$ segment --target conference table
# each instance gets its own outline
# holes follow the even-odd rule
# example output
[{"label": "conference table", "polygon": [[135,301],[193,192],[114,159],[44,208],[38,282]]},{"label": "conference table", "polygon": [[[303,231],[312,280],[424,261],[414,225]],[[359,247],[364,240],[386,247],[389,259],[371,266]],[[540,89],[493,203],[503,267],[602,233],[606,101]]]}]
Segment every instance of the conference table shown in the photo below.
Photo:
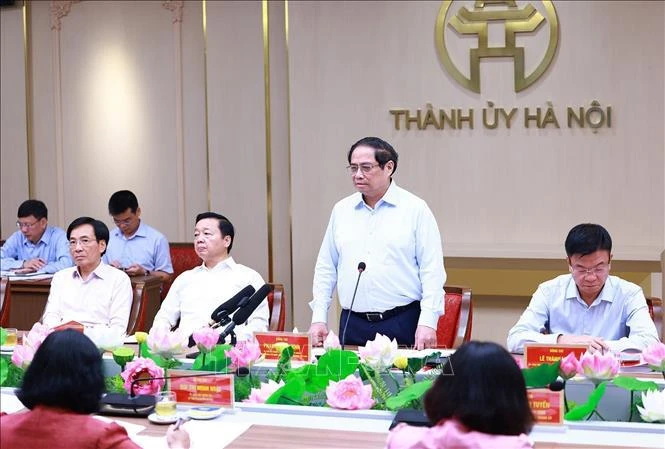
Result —
[{"label": "conference table", "polygon": [[[50,292],[51,278],[45,279],[33,280],[28,279],[22,280],[10,279],[10,303],[8,323],[6,327],[29,330],[33,324],[41,319]],[[130,277],[134,295],[134,301],[141,300],[145,302],[144,323],[143,328],[138,330],[146,330],[151,327],[154,317],[159,309],[161,302],[160,296],[162,281],[158,276],[142,276]]]}]

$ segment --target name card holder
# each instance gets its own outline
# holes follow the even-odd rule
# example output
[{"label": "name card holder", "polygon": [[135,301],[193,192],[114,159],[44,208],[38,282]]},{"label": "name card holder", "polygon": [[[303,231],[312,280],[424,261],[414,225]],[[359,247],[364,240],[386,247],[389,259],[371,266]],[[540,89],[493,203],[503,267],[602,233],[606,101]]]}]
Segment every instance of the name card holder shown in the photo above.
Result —
[{"label": "name card holder", "polygon": [[558,345],[536,344],[526,344],[524,347],[524,364],[526,368],[538,366],[545,363],[554,363],[565,357],[570,353],[573,352],[578,360],[587,350],[587,346],[583,345]]},{"label": "name card holder", "polygon": [[529,405],[532,411],[537,424],[552,425],[563,425],[564,417],[564,402],[563,391],[551,391],[548,389],[528,389],[527,394]]},{"label": "name card holder", "polygon": [[279,360],[282,350],[289,346],[294,347],[294,354],[292,358],[292,362],[298,362],[309,363],[312,352],[311,339],[309,334],[305,334],[288,332],[256,332],[254,335],[259,343],[261,351],[266,360]]},{"label": "name card holder", "polygon": [[[169,390],[175,392],[177,404],[205,404],[214,405],[225,408],[234,408],[234,375],[228,374],[222,374],[203,371],[181,370],[172,369],[168,371],[169,383]],[[193,374],[203,374],[198,377],[185,377]]]}]

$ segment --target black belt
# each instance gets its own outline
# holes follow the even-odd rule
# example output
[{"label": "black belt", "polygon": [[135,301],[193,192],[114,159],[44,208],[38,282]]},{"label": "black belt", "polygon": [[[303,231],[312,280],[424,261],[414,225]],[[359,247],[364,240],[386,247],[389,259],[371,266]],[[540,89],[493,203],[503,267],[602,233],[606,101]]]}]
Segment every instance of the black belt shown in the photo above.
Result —
[{"label": "black belt", "polygon": [[391,318],[409,310],[415,308],[420,308],[420,301],[414,301],[409,304],[403,306],[399,306],[392,309],[381,312],[362,312],[350,311],[350,313],[354,315],[364,319],[370,322],[375,322],[385,320]]}]

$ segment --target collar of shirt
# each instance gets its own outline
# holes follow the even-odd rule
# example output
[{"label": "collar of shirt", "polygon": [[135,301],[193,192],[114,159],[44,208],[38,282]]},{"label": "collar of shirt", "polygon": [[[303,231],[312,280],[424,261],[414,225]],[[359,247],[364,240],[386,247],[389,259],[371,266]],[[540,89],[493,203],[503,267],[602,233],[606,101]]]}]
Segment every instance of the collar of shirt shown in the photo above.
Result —
[{"label": "collar of shirt", "polygon": [[51,227],[47,225],[40,239],[40,240],[35,243],[33,243],[21,233],[21,235],[23,239],[23,245],[25,246],[32,245],[36,246],[41,245],[39,244],[43,242],[43,243],[48,246],[52,233],[52,229]]},{"label": "collar of shirt", "polygon": [[[87,280],[93,279],[91,278],[96,277],[100,279],[104,279],[106,277],[107,271],[111,267],[107,265],[101,260],[99,264],[92,272],[93,277],[91,277]],[[77,278],[84,282],[86,282],[81,276],[78,267],[74,267],[72,275],[73,278]]]},{"label": "collar of shirt", "polygon": [[[614,284],[611,276],[608,276],[602,289],[598,296],[594,301],[589,307],[593,307],[595,305],[600,303],[600,301],[613,302],[613,296]],[[576,299],[583,304],[587,305],[582,299],[579,294],[577,286],[571,273],[569,282],[566,291],[566,299]]]},{"label": "collar of shirt", "polygon": [[114,236],[125,240],[129,240],[133,239],[137,237],[147,237],[147,233],[144,224],[141,220],[136,232],[131,236],[130,237],[126,237],[118,227],[117,227],[113,230]]},{"label": "collar of shirt", "polygon": [[[397,206],[399,199],[399,188],[393,180],[388,189],[381,199],[377,203],[373,209],[377,209],[384,203],[391,206]],[[355,192],[356,197],[355,208],[365,207],[370,208],[366,204],[360,192]]]},{"label": "collar of shirt", "polygon": [[231,256],[220,262],[212,268],[209,268],[203,263],[197,268],[201,271],[218,272],[228,270],[233,270],[237,264]]}]

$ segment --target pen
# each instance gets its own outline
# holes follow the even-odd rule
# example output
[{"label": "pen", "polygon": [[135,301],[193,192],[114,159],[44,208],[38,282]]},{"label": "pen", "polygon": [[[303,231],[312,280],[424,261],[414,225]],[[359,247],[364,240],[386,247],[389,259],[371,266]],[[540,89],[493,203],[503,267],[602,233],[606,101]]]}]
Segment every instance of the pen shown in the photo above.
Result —
[{"label": "pen", "polygon": [[190,417],[181,417],[183,416],[179,417],[175,424],[173,429],[174,431],[178,430],[181,425],[191,419]]}]

